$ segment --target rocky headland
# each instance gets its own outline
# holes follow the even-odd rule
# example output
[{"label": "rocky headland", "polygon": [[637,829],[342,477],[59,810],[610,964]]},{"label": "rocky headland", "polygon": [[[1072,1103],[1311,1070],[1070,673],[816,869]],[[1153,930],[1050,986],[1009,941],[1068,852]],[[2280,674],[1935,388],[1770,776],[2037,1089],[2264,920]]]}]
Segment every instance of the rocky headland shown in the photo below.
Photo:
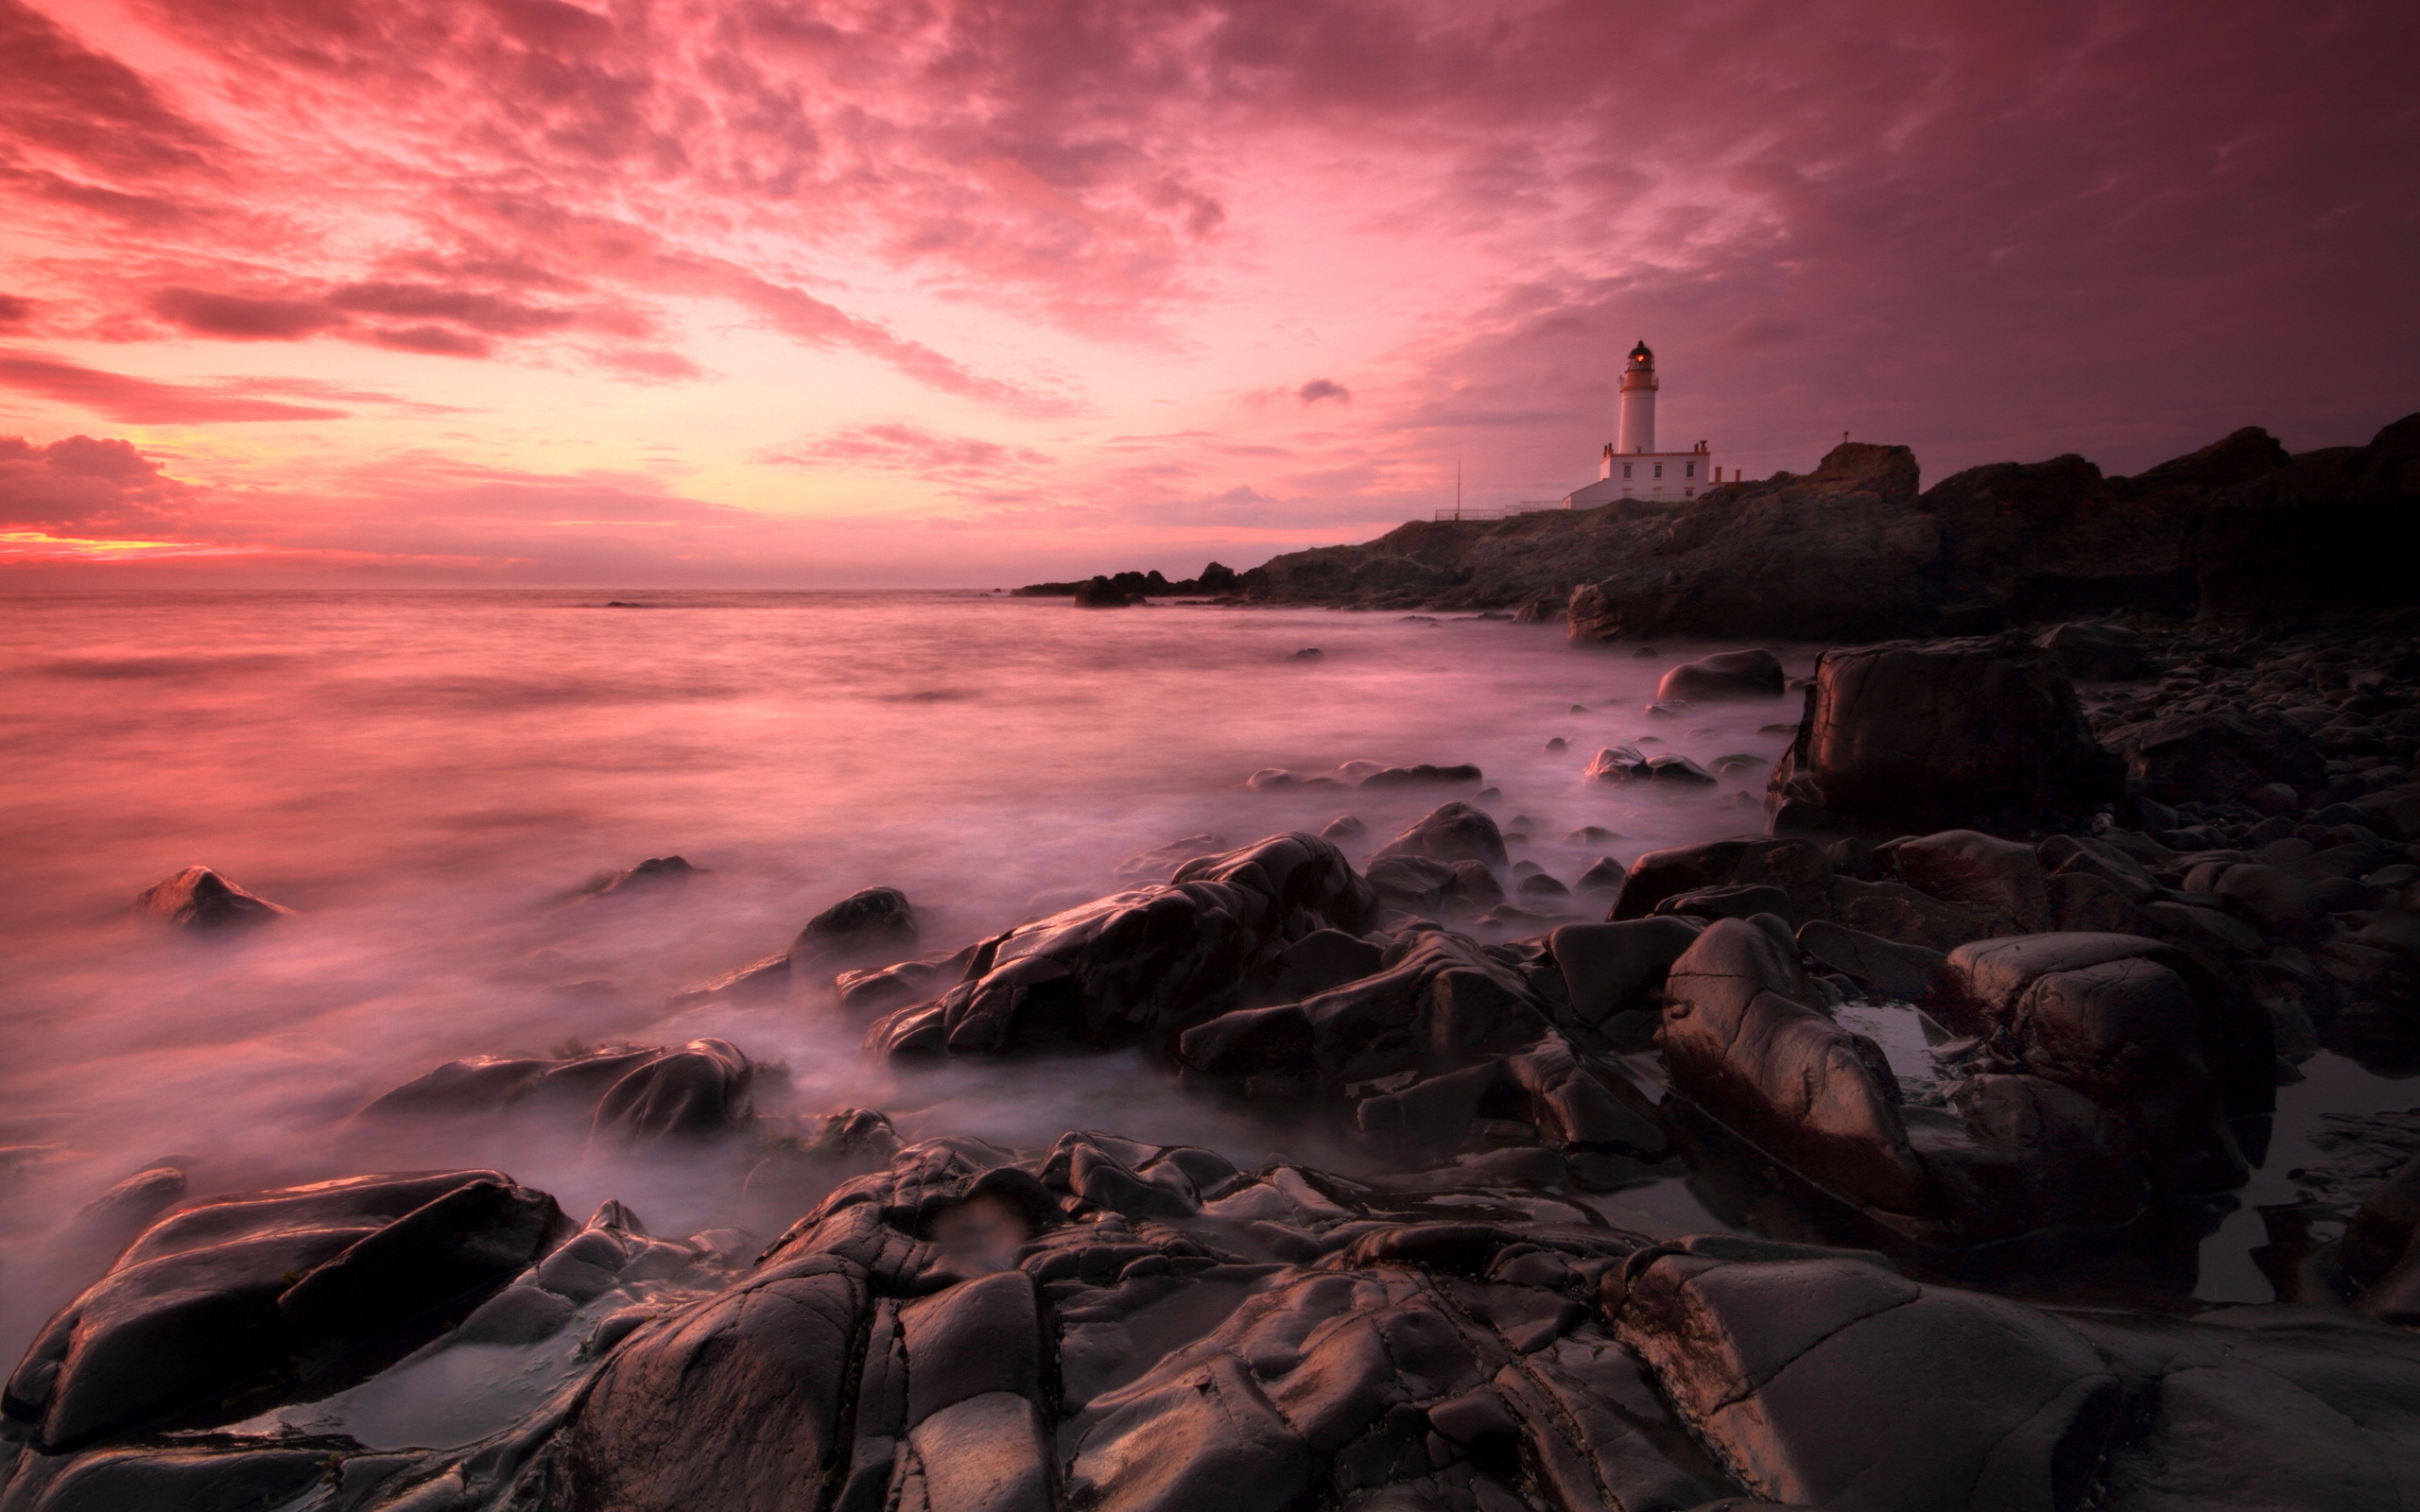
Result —
[{"label": "rocky headland", "polygon": [[1567,619],[1575,639],[1692,635],[1839,640],[1984,631],[2141,607],[2219,617],[2269,617],[2412,603],[2417,575],[2403,537],[2420,506],[2420,415],[2389,424],[2367,445],[2290,455],[2266,432],[2253,426],[2134,476],[2108,476],[2081,455],[1972,468],[1921,490],[1917,458],[1907,447],[1844,442],[1808,473],[1719,485],[1685,501],[1622,501],[1586,511],[1539,511],[1498,520],[1411,522],[1369,542],[1286,553],[1240,576],[1243,602],[1395,609],[1512,610],[1532,619]]},{"label": "rocky headland", "polygon": [[[1257,794],[1437,789],[1429,812],[1391,836],[1352,819],[1238,845],[1197,835],[1133,858],[1113,892],[978,940],[929,939],[909,899],[884,887],[831,902],[787,945],[683,995],[840,1019],[892,1067],[1024,1066],[1109,1052],[1338,1160],[1237,1162],[1133,1128],[1012,1150],[952,1135],[904,1143],[879,1108],[781,1108],[778,1072],[723,1038],[458,1060],[400,1081],[356,1119],[522,1121],[744,1176],[764,1229],[659,1236],[618,1201],[579,1221],[501,1170],[375,1174],[279,1191],[196,1194],[173,1166],[133,1174],[74,1220],[91,1282],[37,1338],[0,1393],[0,1509],[277,1507],[288,1512],[1418,1512],[2409,1507],[2420,1478],[2420,1112],[2342,1117],[2253,1253],[2274,1301],[2196,1301],[2201,1249],[2268,1158],[2279,1095],[2323,1050],[2394,1075],[2420,1069],[2420,618],[2395,526],[2414,502],[2420,420],[2362,447],[2290,458],[2256,431],[2127,480],[2070,459],[1963,472],[1922,493],[1904,448],[1842,446],[1809,476],[1720,487],[1700,502],[1401,529],[1373,545],[1294,554],[1243,576],[1247,600],[1566,612],[1579,641],[1696,631],[1832,641],[1806,679],[1753,650],[1671,667],[1657,707],[1761,698],[1796,732],[1742,833],[1559,878],[1512,858],[1526,834],[1490,813],[1481,771],[1450,764],[1236,775]],[[342,1404],[435,1381],[479,1349],[544,1389],[446,1441],[364,1442]],[[193,868],[143,896],[146,914],[214,940],[305,926],[216,873]],[[1606,1198],[1679,1176],[1723,1229],[1653,1236],[1608,1219]],[[1574,781],[1702,792],[1717,779],[1686,757],[1571,750]],[[595,878],[562,907],[642,906],[695,871],[673,856]]]}]

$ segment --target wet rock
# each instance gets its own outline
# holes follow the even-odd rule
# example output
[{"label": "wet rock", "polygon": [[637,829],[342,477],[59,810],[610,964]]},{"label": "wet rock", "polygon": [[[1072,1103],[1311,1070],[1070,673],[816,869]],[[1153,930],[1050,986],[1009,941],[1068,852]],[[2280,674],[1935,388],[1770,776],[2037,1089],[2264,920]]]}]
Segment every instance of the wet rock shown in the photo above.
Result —
[{"label": "wet rock", "polygon": [[1744,1263],[1666,1250],[1631,1263],[1616,1333],[1651,1366],[1676,1403],[1747,1484],[1773,1501],[1812,1506],[1917,1507],[1978,1506],[1977,1488],[1989,1486],[1990,1504],[2024,1508],[2077,1505],[2126,1400],[2117,1373],[2086,1341],[2038,1311],[1993,1297],[1919,1284],[1872,1263],[1845,1258]]},{"label": "wet rock", "polygon": [[134,912],[182,930],[207,932],[251,926],[293,914],[293,910],[258,897],[206,867],[188,867],[145,890],[135,899]]},{"label": "wet rock", "polygon": [[1107,576],[1098,576],[1075,587],[1073,597],[1073,606],[1085,609],[1098,609],[1133,607],[1139,599],[1112,584]]},{"label": "wet rock", "polygon": [[1948,958],[1943,952],[1903,943],[1831,921],[1819,919],[1807,922],[1797,931],[1797,943],[1809,958],[1848,977],[1869,990],[1885,997],[1912,1004],[1923,1000]]},{"label": "wet rock", "polygon": [[1118,886],[1129,886],[1166,881],[1181,865],[1200,857],[1219,853],[1230,849],[1230,842],[1222,836],[1202,833],[1185,837],[1127,858],[1115,868],[1113,876]]},{"label": "wet rock", "polygon": [[627,1143],[707,1136],[728,1130],[745,1116],[755,1069],[749,1057],[725,1040],[702,1039],[650,1056],[616,1076],[595,1107],[592,1134]]},{"label": "wet rock", "polygon": [[475,1057],[451,1061],[374,1099],[358,1115],[365,1118],[491,1116],[511,1109],[565,1122],[586,1121],[594,1136],[625,1142],[703,1136],[733,1129],[744,1116],[756,1068],[745,1054],[724,1040],[701,1039],[678,1047],[613,1047],[559,1057]]},{"label": "wet rock", "polygon": [[790,956],[794,970],[854,958],[897,956],[914,952],[920,937],[913,908],[903,893],[888,886],[862,889],[821,911],[807,921],[791,946]]},{"label": "wet rock", "polygon": [[1900,643],[1825,652],[1819,660],[1799,734],[1770,780],[1767,807],[1777,827],[1835,824],[1905,833],[1963,828],[1997,831],[2049,826],[2119,797],[2124,766],[2093,740],[2066,671],[2049,653],[2014,637]]},{"label": "wet rock", "polygon": [[1785,690],[1785,675],[1779,660],[1771,650],[1757,649],[1718,654],[1673,667],[1661,679],[1655,696],[1658,700],[1676,699],[1697,701],[1781,696]]},{"label": "wet rock", "polygon": [[2023,929],[2037,931],[2050,927],[2051,914],[2046,880],[2032,846],[2003,840],[1970,830],[1954,830],[1901,841],[1891,849],[1892,864],[1902,880],[1941,900],[1984,912],[2009,916]]},{"label": "wet rock", "polygon": [[1296,833],[1185,864],[1171,883],[1131,890],[1010,931],[979,946],[962,982],[936,1002],[893,1013],[873,1025],[867,1043],[889,1056],[1011,1054],[1043,1049],[1172,1048],[1180,1033],[1230,1008],[1246,985],[1272,971],[1279,951],[1322,928],[1358,932],[1375,913],[1376,898],[1330,842]]},{"label": "wet rock", "polygon": [[1306,936],[1278,953],[1276,990],[1305,998],[1380,971],[1384,952],[1378,944],[1336,929],[1321,929]]},{"label": "wet rock", "polygon": [[1364,788],[1380,789],[1426,785],[1458,785],[1481,782],[1483,776],[1480,767],[1466,764],[1444,765],[1423,764],[1409,767],[1385,767],[1363,776],[1357,785]]},{"label": "wet rock", "polygon": [[579,888],[573,896],[581,899],[591,899],[649,889],[667,884],[682,883],[706,873],[705,869],[693,867],[683,856],[672,855],[647,859],[620,871],[598,871]]},{"label": "wet rock", "polygon": [[2270,1019],[2261,1006],[2183,951],[2149,939],[2118,935],[2050,934],[2017,936],[1964,946],[1952,953],[1925,1005],[1952,1029],[1983,1036],[2013,1067],[2077,1090],[2127,1122],[2138,1137],[2154,1181],[2164,1193],[2213,1193],[2239,1185],[2248,1170],[2228,1121],[2235,1116],[2266,1111],[2273,1103],[2274,1040]]},{"label": "wet rock", "polygon": [[1929,1177],[1910,1147],[1900,1114],[1898,1088],[1878,1047],[1806,1004],[1812,991],[1791,953],[1768,931],[1743,919],[1714,921],[1672,968],[1667,986],[1661,1045],[1673,1089],[1761,1147],[1852,1201],[1901,1213],[1920,1212],[1929,1201]]},{"label": "wet rock", "polygon": [[857,1012],[874,1013],[909,1002],[924,1001],[961,980],[976,947],[970,946],[954,953],[936,953],[886,966],[840,972],[835,977],[835,988],[842,1006]]},{"label": "wet rock", "polygon": [[2387,1322],[2408,1327],[2420,1323],[2420,1246],[2413,1242],[2420,1233],[2420,1157],[2415,1157],[2366,1197],[2347,1223],[2340,1253],[2345,1278],[2362,1292],[2360,1302],[2364,1311]]},{"label": "wet rock", "polygon": [[130,1241],[164,1210],[181,1200],[187,1192],[187,1175],[176,1166],[164,1164],[145,1169],[118,1182],[80,1208],[62,1228],[63,1237],[79,1247],[106,1248],[112,1253]]},{"label": "wet rock", "polygon": [[1377,899],[1391,906],[1416,914],[1443,914],[1454,902],[1459,876],[1452,865],[1418,856],[1392,856],[1372,861],[1365,875]]},{"label": "wet rock", "polygon": [[227,1421],[305,1393],[337,1389],[433,1335],[559,1242],[570,1228],[551,1199],[492,1171],[358,1179],[211,1199],[178,1212],[147,1230],[102,1279],[52,1319],[30,1347],[0,1399],[0,1419],[47,1452],[74,1449],[107,1435],[170,1419],[199,1424]]},{"label": "wet rock", "polygon": [[1744,884],[1688,891],[1668,896],[1655,905],[1655,916],[1679,916],[1709,920],[1720,919],[1752,919],[1759,915],[1772,915],[1789,921],[1794,910],[1789,894],[1781,888],[1767,885]]},{"label": "wet rock", "polygon": [[1624,782],[1651,781],[1698,785],[1712,784],[1719,780],[1686,757],[1673,753],[1649,757],[1631,745],[1602,748],[1582,774],[1587,782]]},{"label": "wet rock", "polygon": [[1759,885],[1779,887],[1789,895],[1794,916],[1801,919],[1827,917],[1833,912],[1833,873],[1823,851],[1805,839],[1755,837],[1715,841],[1646,852],[1630,867],[1614,917],[1623,919],[1648,917],[1666,899],[1681,893],[1732,885]]},{"label": "wet rock", "polygon": [[2326,780],[2322,755],[2302,731],[2283,718],[2206,713],[2170,714],[2119,728],[2111,738],[2111,746],[2125,759],[2128,776],[2137,781],[2144,795],[2164,801],[2241,801],[2259,789],[2280,782],[2306,790],[2324,786]]},{"label": "wet rock", "polygon": [[2075,622],[2054,627],[2036,637],[2035,644],[2053,654],[2070,677],[2078,680],[2118,680],[2139,677],[2147,670],[2151,644],[2137,632],[2117,624]]},{"label": "wet rock", "polygon": [[1320,833],[1322,838],[1338,843],[1357,838],[1368,832],[1366,823],[1354,815],[1343,815],[1329,822]]},{"label": "wet rock", "polygon": [[1231,1012],[1184,1033],[1178,1056],[1189,1078],[1240,1086],[1272,1096],[1312,1091],[1337,1096],[1348,1083],[1372,1080],[1406,1071],[1443,1072],[1467,1066],[1474,1058],[1534,1043],[1548,1028],[1545,1006],[1524,980],[1465,936],[1432,928],[1413,928],[1395,937],[1379,972],[1292,1005]]},{"label": "wet rock", "polygon": [[1421,856],[1447,864],[1473,860],[1488,867],[1503,867],[1509,864],[1503,837],[1495,820],[1487,813],[1463,802],[1449,802],[1430,812],[1374,852],[1374,860],[1397,856]]},{"label": "wet rock", "polygon": [[674,994],[667,1005],[676,1011],[717,1001],[747,1002],[772,999],[787,995],[794,987],[791,954],[785,953],[766,956],[723,972]]},{"label": "wet rock", "polygon": [[2326,909],[2309,883],[2282,868],[2257,864],[2230,865],[2221,870],[2208,889],[2266,934],[2307,939],[2325,934],[2331,926]]},{"label": "wet rock", "polygon": [[1945,953],[1969,941],[2016,934],[2021,927],[2007,915],[1947,903],[1904,884],[1889,881],[1868,883],[1842,876],[1835,881],[1837,920],[1859,931],[1906,945]]}]

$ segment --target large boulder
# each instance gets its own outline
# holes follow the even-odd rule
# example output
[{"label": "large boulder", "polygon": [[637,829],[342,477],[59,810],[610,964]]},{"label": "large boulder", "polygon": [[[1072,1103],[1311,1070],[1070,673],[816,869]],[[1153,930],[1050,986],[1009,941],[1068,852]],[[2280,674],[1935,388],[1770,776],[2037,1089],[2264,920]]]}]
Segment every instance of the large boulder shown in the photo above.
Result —
[{"label": "large boulder", "polygon": [[1476,861],[1496,868],[1509,864],[1502,834],[1491,816],[1468,804],[1457,801],[1442,805],[1418,820],[1374,853],[1374,859],[1396,856],[1418,856],[1446,863]]},{"label": "large boulder", "polygon": [[379,1096],[361,1110],[364,1118],[492,1115],[510,1110],[567,1122],[585,1122],[596,1137],[629,1143],[710,1135],[735,1129],[744,1118],[756,1068],[744,1053],[725,1040],[701,1039],[678,1047],[612,1047],[561,1057],[473,1057],[450,1061]]},{"label": "large boulder", "polygon": [[2232,1118],[2264,1112],[2273,1106],[2274,1040],[2265,1007],[2187,952],[2146,937],[2058,932],[1966,944],[1950,953],[1926,1001],[1929,1011],[1955,1030],[1979,1036],[2013,1069],[2075,1089],[2124,1121],[2138,1138],[2153,1179],[2164,1193],[2209,1194],[2239,1186],[2249,1169],[2233,1133]]},{"label": "large boulder", "polygon": [[2021,830],[2053,825],[2121,796],[2123,763],[2094,742],[2066,673],[2049,653],[2017,637],[1900,643],[1828,651],[1820,658],[1797,737],[1771,777],[1767,802],[1775,827],[1840,825],[1897,833],[1950,829]]},{"label": "large boulder", "polygon": [[207,932],[247,927],[291,916],[294,910],[260,898],[206,867],[193,866],[182,869],[142,892],[135,900],[134,910],[139,915],[182,930]]},{"label": "large boulder", "polygon": [[1643,1255],[1630,1264],[1616,1317],[1616,1335],[1651,1364],[1673,1401],[1749,1486],[1773,1502],[1806,1507],[2046,1509],[2081,1505],[2127,1401],[2118,1374],[2089,1342],[2035,1308],[1976,1293],[1919,1284],[1871,1261],[1844,1256],[1749,1263],[1672,1250]]},{"label": "large boulder", "polygon": [[1786,690],[1785,673],[1777,657],[1768,649],[1754,649],[1717,654],[1675,666],[1664,675],[1655,693],[1657,700],[1676,699],[1692,702],[1780,696]]},{"label": "large boulder", "polygon": [[1807,1004],[1813,990],[1778,933],[1744,919],[1713,921],[1671,968],[1666,987],[1661,1049],[1673,1090],[1818,1184],[1859,1205],[1912,1215],[1931,1205],[1930,1177],[1911,1147],[1901,1117],[1899,1088],[1879,1048]]},{"label": "large boulder", "polygon": [[863,889],[825,908],[807,921],[791,946],[790,958],[795,969],[852,959],[893,959],[915,953],[920,937],[914,909],[899,889],[879,886]]},{"label": "large boulder", "polygon": [[88,1289],[43,1328],[0,1395],[0,1422],[46,1452],[69,1451],[109,1435],[164,1423],[204,1426],[239,1418],[282,1401],[341,1388],[450,1325],[562,1240],[572,1228],[550,1197],[489,1170],[426,1176],[365,1177],[205,1199],[153,1225]]},{"label": "large boulder", "polygon": [[1276,958],[1288,946],[1324,927],[1357,933],[1374,915],[1377,900],[1332,843],[1312,834],[1291,833],[1183,865],[1169,884],[1134,888],[1013,929],[978,946],[962,981],[936,1002],[899,1010],[873,1025],[867,1044],[887,1056],[1000,1055],[1049,1050],[1139,1047],[1169,1053],[1181,1033],[1231,1008],[1247,985],[1277,971]]},{"label": "large boulder", "polygon": [[2113,680],[2137,678],[2147,670],[2151,644],[2139,633],[2120,625],[2072,622],[2057,626],[2037,635],[2035,643],[2057,658],[2070,677],[2078,680]]},{"label": "large boulder", "polygon": [[1788,897],[1799,919],[1830,917],[1834,904],[1835,879],[1830,863],[1822,850],[1806,839],[1754,836],[1703,842],[1645,852],[1631,865],[1611,918],[1617,920],[1648,918],[1666,901],[1677,895],[1727,886],[1759,885],[1779,887]]}]

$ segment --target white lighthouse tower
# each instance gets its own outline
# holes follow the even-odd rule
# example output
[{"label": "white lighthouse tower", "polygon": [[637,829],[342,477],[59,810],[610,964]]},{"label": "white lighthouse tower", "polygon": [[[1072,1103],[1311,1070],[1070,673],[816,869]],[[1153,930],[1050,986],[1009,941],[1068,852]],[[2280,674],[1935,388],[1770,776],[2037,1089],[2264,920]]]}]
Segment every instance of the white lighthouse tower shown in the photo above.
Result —
[{"label": "white lighthouse tower", "polygon": [[1663,452],[1656,449],[1655,404],[1660,386],[1652,352],[1642,339],[1628,353],[1619,375],[1616,439],[1603,446],[1598,480],[1567,495],[1561,503],[1567,509],[1592,508],[1620,499],[1677,501],[1693,497],[1724,480],[1706,441],[1700,440],[1688,451]]},{"label": "white lighthouse tower", "polygon": [[1629,354],[1619,380],[1618,418],[1616,452],[1629,455],[1650,454],[1655,452],[1655,398],[1659,386],[1653,364],[1653,353],[1641,339]]}]

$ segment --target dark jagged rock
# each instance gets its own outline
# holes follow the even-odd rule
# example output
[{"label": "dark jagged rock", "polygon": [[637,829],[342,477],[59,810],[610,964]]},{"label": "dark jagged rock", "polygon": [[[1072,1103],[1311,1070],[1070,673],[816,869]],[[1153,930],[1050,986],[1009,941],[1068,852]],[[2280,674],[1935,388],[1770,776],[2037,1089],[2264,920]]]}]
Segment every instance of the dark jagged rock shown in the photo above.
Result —
[{"label": "dark jagged rock", "polygon": [[2179,713],[2127,726],[2115,733],[2110,744],[2126,760],[2129,776],[2139,781],[2146,795],[2163,801],[2238,801],[2269,783],[2282,782],[2306,790],[2325,784],[2325,760],[2304,732],[2285,720],[2216,713]]},{"label": "dark jagged rock", "polygon": [[2256,1003],[2185,952],[2149,939],[2117,935],[2051,934],[2017,936],[1968,945],[1952,952],[1926,1005],[1954,1029],[1983,1036],[2011,1067],[2079,1090],[2135,1130],[2154,1179],[2165,1193],[2211,1193],[2240,1185],[2248,1171],[2230,1125],[2232,1117],[2267,1111],[2273,1104],[2274,1040],[2268,1013]]},{"label": "dark jagged rock", "polygon": [[1275,955],[1322,927],[1356,932],[1374,915],[1377,900],[1331,843],[1297,833],[1184,865],[1171,883],[1134,889],[1016,928],[978,946],[963,982],[936,1002],[895,1012],[873,1025],[867,1043],[888,1056],[1011,1054],[1044,1049],[1172,1048],[1178,1035],[1229,1008],[1246,986],[1274,969]]},{"label": "dark jagged rock", "polygon": [[2151,645],[2141,634],[2120,625],[2071,622],[2044,630],[2034,643],[2052,654],[2071,678],[2080,681],[2122,679],[2139,677],[2147,668]]},{"label": "dark jagged rock", "polygon": [[1106,576],[1097,576],[1077,586],[1073,592],[1073,603],[1077,608],[1097,609],[1133,607],[1138,597],[1115,585]]},{"label": "dark jagged rock", "polygon": [[275,1403],[347,1385],[454,1321],[562,1239],[569,1227],[552,1200],[493,1171],[404,1177],[368,1177],[208,1199],[155,1224],[38,1336],[0,1397],[0,1419],[47,1452],[76,1449],[109,1435],[170,1419],[198,1424],[228,1421]]},{"label": "dark jagged rock", "polygon": [[1660,679],[1655,696],[1657,700],[1704,701],[1779,696],[1785,692],[1785,675],[1778,658],[1770,650],[1756,649],[1717,654],[1673,667]]},{"label": "dark jagged rock", "polygon": [[1547,936],[1547,948],[1564,983],[1569,1018],[1578,1032],[1599,1035],[1626,1048],[1645,1043],[1661,1018],[1661,992],[1671,965],[1695,942],[1702,925],[1685,919],[1653,918],[1615,922],[1562,926]]},{"label": "dark jagged rock", "polygon": [[747,1056],[724,1040],[703,1039],[672,1048],[614,1047],[559,1058],[467,1058],[447,1063],[376,1098],[361,1110],[364,1117],[493,1115],[508,1109],[525,1109],[538,1116],[588,1122],[595,1137],[633,1141],[701,1136],[729,1130],[742,1121],[755,1068]]},{"label": "dark jagged rock", "polygon": [[665,884],[684,882],[706,873],[705,868],[695,868],[681,855],[648,858],[630,868],[617,871],[607,870],[596,873],[572,895],[576,900],[625,894],[634,889],[648,889]]},{"label": "dark jagged rock", "polygon": [[1447,864],[1473,860],[1490,867],[1503,867],[1509,864],[1503,837],[1495,820],[1483,811],[1461,802],[1450,802],[1431,811],[1373,854],[1374,859],[1397,856],[1421,856]]},{"label": "dark jagged rock", "polygon": [[1631,745],[1602,748],[1585,770],[1584,777],[1593,782],[1624,782],[1650,781],[1709,786],[1719,780],[1686,756],[1669,753],[1650,758]]},{"label": "dark jagged rock", "polygon": [[914,951],[920,939],[914,910],[906,896],[896,888],[872,887],[858,891],[821,911],[807,921],[791,946],[790,956],[795,967],[870,956],[878,959]]},{"label": "dark jagged rock", "polygon": [[1997,831],[2055,825],[2121,796],[2122,764],[2093,740],[2068,678],[2050,654],[2019,639],[2006,638],[1900,643],[1825,652],[1819,661],[1798,736],[1771,778],[1767,802],[1775,827],[1845,825],[1904,833],[1971,827]]},{"label": "dark jagged rock", "polygon": [[2184,546],[2202,610],[2209,617],[2277,616],[2411,603],[2415,588],[2408,555],[2380,547],[2401,535],[2420,499],[2420,415],[2387,424],[2366,447],[2338,447],[2304,454],[2218,491],[2199,512]]},{"label": "dark jagged rock", "polygon": [[1599,531],[1627,547],[1573,591],[1566,612],[1574,642],[1599,642],[1682,633],[1841,637],[1893,633],[1930,623],[1937,593],[1930,576],[1940,551],[1937,528],[1916,504],[1918,470],[1908,448],[1844,442],[1806,476],[1717,487],[1692,507],[1625,501],[1606,507]]},{"label": "dark jagged rock", "polygon": [[1427,785],[1458,785],[1478,783],[1484,780],[1481,769],[1474,765],[1464,764],[1443,765],[1422,764],[1409,767],[1389,767],[1371,772],[1362,778],[1357,785],[1364,788],[1378,789]]},{"label": "dark jagged rock", "polygon": [[206,867],[188,867],[142,892],[134,901],[135,913],[186,931],[206,932],[248,927],[292,915],[293,910],[256,896]]},{"label": "dark jagged rock", "polygon": [[1802,919],[1828,918],[1834,910],[1834,875],[1823,850],[1802,838],[1749,837],[1712,841],[1646,852],[1630,866],[1613,917],[1618,920],[1649,917],[1668,897],[1709,888],[1751,885],[1776,886],[1788,895],[1796,917]]}]

